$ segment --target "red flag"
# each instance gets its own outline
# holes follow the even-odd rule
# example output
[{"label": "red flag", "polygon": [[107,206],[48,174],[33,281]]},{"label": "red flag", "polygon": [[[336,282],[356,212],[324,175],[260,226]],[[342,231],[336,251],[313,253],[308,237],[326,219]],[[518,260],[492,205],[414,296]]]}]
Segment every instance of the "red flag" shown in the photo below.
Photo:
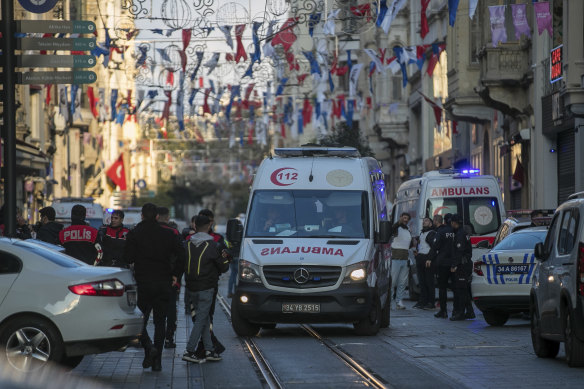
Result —
[{"label": "red flag", "polygon": [[302,113],[303,119],[303,125],[307,125],[311,122],[312,112],[312,106],[308,98],[305,98],[304,100]]},{"label": "red flag", "polygon": [[168,71],[166,79],[166,85],[171,86],[175,85],[174,84],[174,72],[172,71]]},{"label": "red flag", "polygon": [[512,179],[522,184],[523,186],[524,182],[524,169],[518,157],[517,159],[515,171],[513,174]]},{"label": "red flag", "polygon": [[429,4],[430,0],[421,0],[421,25],[420,34],[423,39],[428,33],[429,29],[426,11]]},{"label": "red flag", "polygon": [[274,37],[271,43],[273,47],[279,44],[283,45],[284,51],[288,51],[297,38],[293,31],[293,27],[298,23],[298,17],[294,18],[290,18],[283,24],[278,33]]},{"label": "red flag", "polygon": [[192,30],[190,29],[183,29],[182,32],[183,52],[188,47],[189,43],[190,43]]},{"label": "red flag", "polygon": [[225,59],[227,60],[225,61],[230,61],[230,62],[234,61],[234,57],[232,53],[226,53]]},{"label": "red flag", "polygon": [[163,108],[161,119],[168,119],[169,117],[170,111],[170,107],[172,104],[172,91],[164,91],[164,93],[167,97],[168,99]]},{"label": "red flag", "polygon": [[281,122],[281,136],[284,138],[286,138],[286,130],[284,122]]},{"label": "red flag", "polygon": [[204,98],[203,110],[203,114],[207,113],[211,114],[210,108],[208,104],[208,97],[210,92],[210,88],[206,88],[204,93],[205,97]]},{"label": "red flag", "polygon": [[306,78],[308,74],[309,73],[303,73],[305,74],[297,75],[297,80],[299,84],[299,85],[303,85],[303,83]]},{"label": "red flag", "polygon": [[457,128],[458,122],[456,121],[452,121],[452,133],[454,134],[458,134],[458,132]]},{"label": "red flag", "polygon": [[90,107],[90,109],[95,119],[96,118],[98,117],[98,113],[96,105],[97,102],[95,96],[93,89],[90,85],[87,89],[87,93]]},{"label": "red flag", "polygon": [[250,145],[253,144],[253,126],[250,125],[249,128],[247,143]]},{"label": "red flag", "polygon": [[362,4],[357,6],[351,6],[350,9],[351,13],[358,17],[362,17],[367,16],[367,22],[370,22],[372,18],[371,9],[371,4],[367,3],[366,4]]},{"label": "red flag", "polygon": [[442,113],[442,107],[432,100],[420,92],[417,92],[421,94],[424,99],[425,100],[430,104],[434,112],[435,120],[438,127],[440,127],[441,123]]},{"label": "red flag", "polygon": [[127,190],[125,171],[124,167],[123,154],[120,155],[114,164],[111,165],[106,172],[107,176],[123,191]]},{"label": "red flag", "polygon": [[51,101],[51,94],[52,84],[48,84],[46,85],[47,91],[45,103],[45,105],[49,105]]},{"label": "red flag", "polygon": [[235,60],[236,63],[239,63],[240,59],[243,59],[244,61],[248,59],[247,53],[245,51],[242,40],[242,36],[246,26],[246,24],[239,24],[241,25],[236,25],[235,32],[236,39],[237,43],[237,46]]},{"label": "red flag", "polygon": [[255,83],[250,83],[246,88],[244,96],[245,96],[244,100],[249,100],[251,93],[255,85]]}]

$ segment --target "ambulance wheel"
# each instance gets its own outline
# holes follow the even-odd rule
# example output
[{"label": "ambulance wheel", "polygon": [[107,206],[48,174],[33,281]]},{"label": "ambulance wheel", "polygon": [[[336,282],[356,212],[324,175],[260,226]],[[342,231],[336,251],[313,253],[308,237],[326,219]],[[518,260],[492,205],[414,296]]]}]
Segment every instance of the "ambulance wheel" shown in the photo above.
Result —
[{"label": "ambulance wheel", "polygon": [[257,335],[260,329],[260,325],[249,321],[242,317],[239,312],[237,308],[238,304],[234,302],[231,306],[231,316],[232,326],[235,332],[238,336],[247,337],[251,337]]},{"label": "ambulance wheel", "polygon": [[371,306],[370,310],[367,316],[358,322],[354,323],[354,328],[357,335],[369,336],[373,336],[377,334],[379,330],[381,321],[381,305],[378,297],[375,294],[372,299]]}]

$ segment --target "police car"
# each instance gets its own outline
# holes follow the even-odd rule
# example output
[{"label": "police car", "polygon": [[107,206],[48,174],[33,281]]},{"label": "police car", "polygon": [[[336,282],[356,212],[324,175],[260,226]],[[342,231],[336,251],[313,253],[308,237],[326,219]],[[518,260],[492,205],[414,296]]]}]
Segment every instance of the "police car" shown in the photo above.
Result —
[{"label": "police car", "polygon": [[483,314],[485,321],[492,326],[501,326],[505,324],[512,313],[529,312],[529,297],[532,279],[537,263],[534,254],[534,248],[537,243],[544,241],[547,231],[547,226],[525,228],[511,234],[497,244],[479,259],[474,262],[474,272],[471,286],[473,299],[477,307]]}]

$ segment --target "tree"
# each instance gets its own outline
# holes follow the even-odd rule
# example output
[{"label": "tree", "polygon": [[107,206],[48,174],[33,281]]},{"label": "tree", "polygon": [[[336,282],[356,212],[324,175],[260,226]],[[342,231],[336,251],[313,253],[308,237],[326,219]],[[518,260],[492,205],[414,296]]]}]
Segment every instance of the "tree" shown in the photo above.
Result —
[{"label": "tree", "polygon": [[356,148],[362,156],[374,156],[374,154],[357,126],[349,127],[346,122],[341,122],[336,125],[333,134],[322,137],[319,141],[320,145],[325,146],[347,146]]}]

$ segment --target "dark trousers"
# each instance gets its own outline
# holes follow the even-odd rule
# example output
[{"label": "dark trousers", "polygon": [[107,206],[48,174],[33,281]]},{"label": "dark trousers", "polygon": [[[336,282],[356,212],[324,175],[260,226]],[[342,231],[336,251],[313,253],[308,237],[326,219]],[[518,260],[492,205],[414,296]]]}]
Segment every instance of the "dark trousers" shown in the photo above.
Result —
[{"label": "dark trousers", "polygon": [[438,266],[438,281],[439,295],[440,311],[447,311],[447,290],[450,281],[455,286],[455,273],[450,271],[450,266]]},{"label": "dark trousers", "polygon": [[465,315],[465,309],[467,313],[473,312],[471,300],[470,285],[469,281],[471,276],[468,271],[468,266],[463,265],[459,265],[455,273],[455,283],[453,284],[454,300],[454,307],[453,312],[460,315]]},{"label": "dark trousers", "polygon": [[166,339],[171,341],[174,339],[174,335],[177,327],[177,303],[180,289],[178,289],[171,287],[169,295],[169,299],[167,315],[166,322]]},{"label": "dark trousers", "polygon": [[171,280],[165,280],[163,281],[143,282],[138,284],[138,299],[137,304],[144,317],[142,332],[140,339],[141,346],[146,349],[152,347],[152,342],[147,331],[147,325],[151,310],[153,311],[154,325],[155,329],[154,334],[154,345],[160,353],[163,347],[165,335],[166,318],[168,309],[171,285]]},{"label": "dark trousers", "polygon": [[430,303],[434,304],[435,300],[435,292],[434,271],[433,267],[426,267],[425,260],[422,262],[417,260],[416,269],[418,277],[420,288],[420,297],[418,303],[425,305]]}]

